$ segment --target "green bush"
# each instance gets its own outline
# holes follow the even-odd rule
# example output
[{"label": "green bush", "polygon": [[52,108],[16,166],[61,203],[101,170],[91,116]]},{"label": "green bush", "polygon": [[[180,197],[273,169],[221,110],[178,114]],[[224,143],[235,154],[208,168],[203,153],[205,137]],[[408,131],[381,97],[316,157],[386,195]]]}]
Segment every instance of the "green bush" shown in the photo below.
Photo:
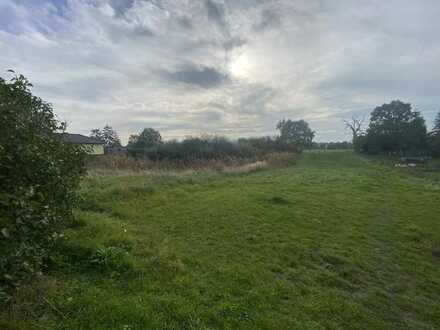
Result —
[{"label": "green bush", "polygon": [[440,157],[440,111],[439,111],[434,121],[434,126],[428,137],[429,148],[431,153],[434,157]]},{"label": "green bush", "polygon": [[76,199],[76,189],[84,172],[84,151],[79,147],[64,143],[58,133],[64,131],[66,125],[59,122],[54,115],[52,105],[31,94],[31,85],[26,78],[20,75],[8,80],[0,78],[0,252],[0,288],[5,289],[19,284],[22,280],[42,271],[53,247],[62,230],[72,218],[72,209]]},{"label": "green bush", "polygon": [[440,134],[430,134],[428,137],[429,149],[432,156],[436,157],[440,157]]},{"label": "green bush", "polygon": [[91,264],[98,267],[102,271],[106,272],[111,271],[122,272],[131,268],[130,262],[127,260],[128,252],[123,249],[119,247],[111,246],[107,247],[101,246],[96,251],[90,260]]},{"label": "green bush", "polygon": [[241,138],[236,141],[230,140],[224,137],[207,135],[200,137],[187,137],[181,141],[172,140],[170,141],[158,141],[143,147],[137,147],[137,144],[128,144],[129,155],[141,158],[144,157],[153,161],[161,161],[165,160],[172,161],[179,161],[185,163],[192,162],[196,160],[216,160],[232,158],[248,158],[259,157],[276,152],[299,152],[295,144],[286,142],[278,138],[267,137],[253,138]]}]

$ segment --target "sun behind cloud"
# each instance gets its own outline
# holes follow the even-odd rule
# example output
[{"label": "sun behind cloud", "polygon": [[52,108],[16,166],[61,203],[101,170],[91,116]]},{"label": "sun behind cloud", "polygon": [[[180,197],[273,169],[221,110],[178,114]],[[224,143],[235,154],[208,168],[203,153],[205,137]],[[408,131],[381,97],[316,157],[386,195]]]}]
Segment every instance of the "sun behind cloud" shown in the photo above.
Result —
[{"label": "sun behind cloud", "polygon": [[246,52],[244,52],[237,55],[233,56],[232,60],[229,63],[228,68],[234,78],[243,79],[248,79],[252,78],[252,73],[255,67],[254,63],[250,57]]}]

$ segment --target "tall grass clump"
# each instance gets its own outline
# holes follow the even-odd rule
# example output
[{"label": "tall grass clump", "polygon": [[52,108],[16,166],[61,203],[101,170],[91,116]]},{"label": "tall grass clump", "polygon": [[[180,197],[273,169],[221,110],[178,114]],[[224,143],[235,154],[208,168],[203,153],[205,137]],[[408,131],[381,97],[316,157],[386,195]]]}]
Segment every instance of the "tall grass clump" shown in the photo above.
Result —
[{"label": "tall grass clump", "polygon": [[116,170],[120,174],[127,172],[151,172],[151,173],[180,171],[201,171],[210,170],[222,172],[223,171],[227,172],[236,171],[241,172],[242,169],[277,167],[283,167],[294,163],[297,155],[291,152],[275,152],[262,155],[246,157],[227,157],[215,159],[176,159],[172,160],[168,159],[154,161],[147,158],[143,158],[112,155],[94,156],[89,158],[87,162],[87,168],[90,170],[88,174],[95,173],[106,173],[110,172],[114,175]]}]

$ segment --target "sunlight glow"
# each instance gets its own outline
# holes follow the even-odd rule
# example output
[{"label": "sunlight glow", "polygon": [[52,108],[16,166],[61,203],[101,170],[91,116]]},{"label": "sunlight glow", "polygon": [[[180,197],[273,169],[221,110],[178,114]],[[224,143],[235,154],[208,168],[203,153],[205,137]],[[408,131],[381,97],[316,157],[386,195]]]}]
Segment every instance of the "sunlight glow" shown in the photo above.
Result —
[{"label": "sunlight glow", "polygon": [[229,64],[229,69],[232,75],[237,78],[249,78],[252,72],[253,66],[249,56],[246,55],[246,53],[243,53],[233,58]]}]

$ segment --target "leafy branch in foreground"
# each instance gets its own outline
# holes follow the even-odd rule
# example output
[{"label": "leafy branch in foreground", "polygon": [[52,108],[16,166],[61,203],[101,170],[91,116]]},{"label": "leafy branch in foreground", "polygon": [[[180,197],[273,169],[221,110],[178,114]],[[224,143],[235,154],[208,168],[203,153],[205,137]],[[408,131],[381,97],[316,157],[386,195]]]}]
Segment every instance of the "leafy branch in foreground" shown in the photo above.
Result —
[{"label": "leafy branch in foreground", "polygon": [[65,124],[56,119],[51,105],[31,93],[32,86],[24,76],[19,75],[7,80],[0,77],[0,252],[0,289],[6,289],[19,285],[22,280],[42,271],[54,245],[62,230],[72,217],[72,209],[76,199],[76,189],[84,172],[84,152],[80,147],[64,143],[58,133],[65,131]]}]

